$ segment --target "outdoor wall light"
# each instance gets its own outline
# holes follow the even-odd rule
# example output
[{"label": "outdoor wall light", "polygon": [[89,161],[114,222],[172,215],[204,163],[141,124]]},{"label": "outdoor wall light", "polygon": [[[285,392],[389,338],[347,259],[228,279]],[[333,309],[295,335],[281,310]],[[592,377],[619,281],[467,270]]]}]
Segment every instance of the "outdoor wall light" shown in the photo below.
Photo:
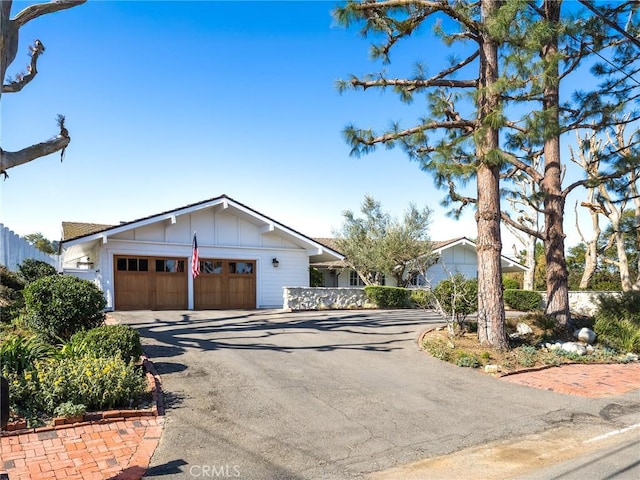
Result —
[{"label": "outdoor wall light", "polygon": [[279,262],[277,258],[274,257],[272,260],[272,264],[274,268],[277,268],[279,266]]}]

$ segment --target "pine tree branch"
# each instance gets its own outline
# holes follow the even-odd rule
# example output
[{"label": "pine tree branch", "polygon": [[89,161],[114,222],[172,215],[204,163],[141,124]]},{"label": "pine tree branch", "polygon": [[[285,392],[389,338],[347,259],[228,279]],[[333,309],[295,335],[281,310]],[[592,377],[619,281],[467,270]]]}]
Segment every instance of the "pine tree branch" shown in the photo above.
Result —
[{"label": "pine tree branch", "polygon": [[437,87],[468,88],[473,88],[477,87],[477,80],[458,80],[436,79],[421,80],[419,79],[414,80],[400,79],[383,79],[367,81],[354,78],[350,82],[353,87],[360,87],[365,90],[371,87],[385,87],[394,86],[415,90],[420,88]]},{"label": "pine tree branch", "polygon": [[86,3],[87,0],[56,0],[46,3],[31,5],[25,8],[15,16],[12,21],[13,27],[17,29],[21,27],[30,21],[41,16],[74,7]]},{"label": "pine tree branch", "polygon": [[22,90],[24,86],[33,80],[37,74],[37,62],[39,57],[45,50],[44,46],[37,38],[31,48],[30,46],[31,55],[31,59],[27,74],[19,76],[16,80],[2,86],[2,93],[16,93]]}]

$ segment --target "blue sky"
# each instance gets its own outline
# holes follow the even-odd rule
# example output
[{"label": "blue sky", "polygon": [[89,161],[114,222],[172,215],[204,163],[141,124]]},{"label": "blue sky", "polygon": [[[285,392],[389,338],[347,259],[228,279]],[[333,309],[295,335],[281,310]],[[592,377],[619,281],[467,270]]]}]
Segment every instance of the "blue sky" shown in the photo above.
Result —
[{"label": "blue sky", "polygon": [[[434,209],[431,237],[436,240],[461,236],[476,237],[472,210],[458,221],[446,217],[439,204],[445,193],[436,189],[431,178],[399,150],[382,150],[361,158],[352,158],[340,132],[349,123],[383,129],[393,119],[409,125],[417,119],[416,108],[402,105],[395,95],[371,91],[338,93],[334,84],[338,79],[379,70],[368,57],[369,41],[360,37],[356,28],[346,29],[336,26],[330,14],[335,2],[123,2],[90,0],[87,4],[36,19],[21,30],[21,49],[9,73],[15,73],[28,64],[27,47],[37,37],[47,48],[39,63],[39,76],[20,93],[2,95],[2,147],[12,151],[56,135],[55,116],[64,113],[72,140],[62,164],[56,154],[10,170],[2,189],[1,222],[20,235],[39,231],[51,239],[60,239],[62,221],[113,223],[127,221],[225,194],[309,236],[329,236],[342,225],[344,209],[358,210],[366,193],[380,201],[384,209],[399,217],[411,202]],[[439,66],[450,53],[437,42],[421,38],[392,57],[392,66],[408,71],[418,59]],[[577,242],[572,224],[566,222],[569,246]],[[13,15],[28,3],[15,1]],[[511,251],[512,238],[505,236],[505,250]]]}]

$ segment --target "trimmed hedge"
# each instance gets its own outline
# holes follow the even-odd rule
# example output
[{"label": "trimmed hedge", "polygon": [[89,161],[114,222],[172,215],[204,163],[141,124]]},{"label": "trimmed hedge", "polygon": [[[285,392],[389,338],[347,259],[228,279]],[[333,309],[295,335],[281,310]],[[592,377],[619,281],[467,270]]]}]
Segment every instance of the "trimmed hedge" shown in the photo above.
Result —
[{"label": "trimmed hedge", "polygon": [[506,305],[515,310],[522,311],[533,311],[541,309],[542,300],[542,296],[539,292],[533,291],[514,289],[508,289],[504,291],[504,301]]},{"label": "trimmed hedge", "polygon": [[87,331],[76,332],[71,339],[71,344],[82,344],[82,350],[88,354],[97,357],[108,357],[118,355],[126,362],[133,361],[137,361],[142,354],[142,350],[139,332],[128,325],[103,325]]},{"label": "trimmed hedge", "polygon": [[29,325],[35,332],[51,342],[70,339],[73,334],[80,330],[93,328],[103,324],[105,316],[103,310],[106,305],[106,301],[101,290],[92,282],[67,275],[56,275],[42,278],[33,282],[26,286],[23,292]]},{"label": "trimmed hedge", "polygon": [[364,291],[368,299],[379,308],[408,308],[411,304],[411,293],[409,289],[398,287],[376,286],[365,286]]}]

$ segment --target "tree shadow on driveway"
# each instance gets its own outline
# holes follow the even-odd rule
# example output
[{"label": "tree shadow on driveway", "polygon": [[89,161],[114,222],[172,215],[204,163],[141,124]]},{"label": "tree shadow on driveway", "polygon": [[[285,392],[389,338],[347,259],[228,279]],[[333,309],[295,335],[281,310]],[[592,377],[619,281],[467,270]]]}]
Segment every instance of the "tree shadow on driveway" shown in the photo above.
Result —
[{"label": "tree shadow on driveway", "polygon": [[[301,350],[312,350],[324,352],[338,350],[354,350],[386,352],[402,348],[400,343],[415,340],[417,327],[442,324],[441,317],[427,312],[412,310],[394,310],[390,311],[361,311],[350,313],[343,311],[306,312],[254,311],[148,312],[148,315],[118,313],[119,319],[137,329],[142,337],[152,342],[145,344],[145,351],[151,358],[179,356],[187,349],[215,350],[226,349],[251,350],[268,350],[289,353]],[[329,336],[334,342],[327,342],[327,335],[321,335],[333,332],[338,334]],[[314,335],[318,335],[316,343]]]}]

